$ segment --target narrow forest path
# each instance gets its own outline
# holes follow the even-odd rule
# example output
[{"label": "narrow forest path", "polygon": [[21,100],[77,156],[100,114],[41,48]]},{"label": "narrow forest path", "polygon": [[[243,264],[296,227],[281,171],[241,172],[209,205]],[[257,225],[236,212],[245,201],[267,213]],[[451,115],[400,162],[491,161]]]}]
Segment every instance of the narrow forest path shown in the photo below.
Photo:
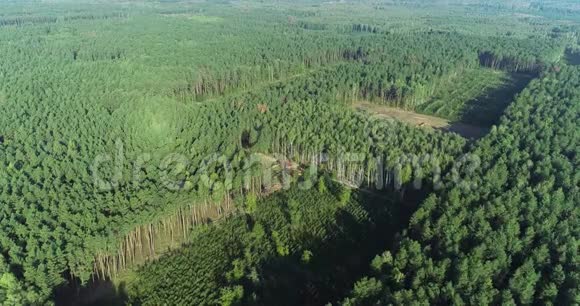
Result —
[{"label": "narrow forest path", "polygon": [[379,118],[393,119],[410,124],[414,126],[439,130],[450,132],[453,132],[463,137],[468,138],[478,139],[484,136],[489,132],[488,128],[458,122],[454,122],[438,117],[415,113],[415,112],[403,110],[398,108],[374,104],[367,102],[358,102],[352,105],[352,107],[357,110],[363,112],[367,112]]}]

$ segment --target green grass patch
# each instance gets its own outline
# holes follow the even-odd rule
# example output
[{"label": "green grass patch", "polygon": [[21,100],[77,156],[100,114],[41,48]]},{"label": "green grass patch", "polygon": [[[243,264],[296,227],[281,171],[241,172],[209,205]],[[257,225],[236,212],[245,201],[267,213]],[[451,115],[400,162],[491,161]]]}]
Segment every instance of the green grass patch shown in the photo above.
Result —
[{"label": "green grass patch", "polygon": [[474,125],[489,126],[496,124],[504,110],[518,93],[528,84],[532,77],[529,75],[512,73],[484,68],[471,69],[452,75],[442,83],[431,99],[416,108],[417,112],[441,117],[454,121],[458,121]]}]

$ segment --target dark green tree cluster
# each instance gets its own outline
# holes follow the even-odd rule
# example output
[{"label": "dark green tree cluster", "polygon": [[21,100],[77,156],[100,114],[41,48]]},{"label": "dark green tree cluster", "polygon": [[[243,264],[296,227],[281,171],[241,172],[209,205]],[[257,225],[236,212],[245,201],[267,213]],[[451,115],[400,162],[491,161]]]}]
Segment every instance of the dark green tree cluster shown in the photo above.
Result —
[{"label": "dark green tree cluster", "polygon": [[412,109],[425,102],[443,82],[449,75],[462,74],[464,70],[477,67],[480,65],[512,72],[537,73],[546,65],[553,63],[562,55],[564,48],[562,42],[548,40],[491,38],[479,39],[454,33],[420,33],[412,36],[392,34],[387,36],[390,46],[382,48],[372,56],[365,58],[364,65],[356,67],[360,70],[360,81],[356,89],[362,98]]},{"label": "dark green tree cluster", "polygon": [[[377,219],[386,217],[392,203],[381,203],[384,199],[374,198],[346,188],[324,177],[316,183],[316,187],[308,190],[302,190],[296,185],[288,191],[280,192],[262,199],[246,198],[246,207],[253,207],[251,213],[236,216],[217,224],[195,229],[193,233],[194,238],[188,246],[139,269],[136,281],[127,286],[130,302],[146,305],[164,304],[227,305],[251,304],[266,305],[274,304],[291,305],[310,303],[322,303],[332,295],[339,294],[344,281],[336,278],[347,278],[359,267],[351,261],[363,252],[362,248],[352,249],[369,233]],[[384,232],[376,230],[376,235],[389,235]]]},{"label": "dark green tree cluster", "polygon": [[494,304],[517,305],[537,304],[552,305],[571,305],[578,302],[580,275],[578,269],[578,239],[580,232],[577,221],[579,197],[578,125],[580,90],[580,69],[573,67],[566,67],[557,72],[550,72],[531,84],[507,111],[500,124],[474,148],[473,153],[479,156],[482,162],[475,175],[458,184],[449,185],[443,192],[429,197],[412,217],[407,233],[394,252],[387,252],[376,257],[372,264],[374,271],[370,278],[360,279],[345,304],[350,305],[387,304]]}]

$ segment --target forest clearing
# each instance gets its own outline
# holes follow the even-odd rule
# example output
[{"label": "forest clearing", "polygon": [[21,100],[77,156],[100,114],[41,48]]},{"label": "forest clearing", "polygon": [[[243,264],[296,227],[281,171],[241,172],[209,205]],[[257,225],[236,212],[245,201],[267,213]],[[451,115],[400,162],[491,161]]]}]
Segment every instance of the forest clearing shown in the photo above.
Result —
[{"label": "forest clearing", "polygon": [[279,1],[243,0],[22,1],[0,0],[0,205],[0,305],[344,305],[575,305],[579,299],[578,246],[580,239],[579,113],[580,103],[580,7],[575,0],[521,0],[515,5],[500,0],[446,1],[409,0]]},{"label": "forest clearing", "polygon": [[452,132],[456,133],[464,137],[476,139],[483,137],[489,132],[488,128],[472,125],[460,122],[452,122],[449,120],[439,117],[431,116],[404,110],[398,108],[373,104],[366,102],[360,102],[353,105],[354,108],[360,111],[368,112],[372,115],[381,118],[386,118],[393,119],[410,124],[414,126]]}]

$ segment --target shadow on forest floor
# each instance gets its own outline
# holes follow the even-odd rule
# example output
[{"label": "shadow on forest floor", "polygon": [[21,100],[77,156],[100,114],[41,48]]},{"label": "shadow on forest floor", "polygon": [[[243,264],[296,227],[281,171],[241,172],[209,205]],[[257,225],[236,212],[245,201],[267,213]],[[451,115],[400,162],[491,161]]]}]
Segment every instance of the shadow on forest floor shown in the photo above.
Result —
[{"label": "shadow on forest floor", "polygon": [[478,139],[483,137],[489,133],[490,128],[483,127],[475,125],[468,124],[460,122],[450,122],[448,126],[440,128],[438,130],[455,133],[465,138],[474,139]]},{"label": "shadow on forest floor", "polygon": [[87,285],[81,285],[78,280],[69,280],[69,284],[56,290],[54,300],[56,306],[75,306],[79,305],[92,306],[99,306],[103,305],[112,306],[124,306],[129,299],[125,290],[125,284],[123,283],[117,286],[109,280],[95,280],[97,279],[89,281]]},{"label": "shadow on forest floor", "polygon": [[[409,219],[417,206],[425,197],[426,193],[422,192],[406,196],[404,201],[398,200],[399,196],[392,193],[356,192],[360,203],[364,203],[364,209],[369,215],[371,220],[367,222],[361,222],[346,211],[341,211],[337,216],[336,235],[325,242],[313,241],[310,245],[318,246],[310,250],[315,256],[307,263],[302,261],[299,253],[292,256],[276,257],[272,258],[259,268],[263,277],[262,286],[253,289],[260,294],[260,305],[324,305],[329,302],[339,301],[346,297],[353,288],[354,283],[370,272],[370,263],[375,256],[387,250],[391,250],[399,234],[408,224]],[[387,198],[398,199],[390,201],[384,203]]]},{"label": "shadow on forest floor", "polygon": [[[333,234],[322,241],[314,237],[303,237],[314,256],[306,263],[302,258],[302,253],[285,256],[277,256],[267,259],[259,268],[261,280],[258,285],[246,284],[249,290],[259,296],[259,305],[323,305],[328,302],[340,301],[351,291],[355,282],[370,272],[370,263],[375,256],[385,251],[392,249],[398,236],[407,225],[411,215],[428,194],[428,190],[407,192],[403,198],[398,191],[378,191],[361,189],[351,194],[358,204],[349,208],[340,209],[335,216],[335,220],[329,232]],[[69,284],[58,289],[54,295],[56,305],[126,305],[129,299],[123,283],[118,287],[111,281],[97,280],[83,286],[78,280],[72,280]]]},{"label": "shadow on forest floor", "polygon": [[458,122],[453,123],[449,130],[453,132],[453,125],[457,125],[456,129],[464,125],[475,126],[485,128],[489,128],[493,125],[498,123],[504,111],[521,91],[527,86],[534,77],[534,75],[521,73],[509,73],[504,83],[498,87],[490,88],[477,97],[471,100],[466,102],[460,115]]},{"label": "shadow on forest floor", "polygon": [[566,51],[564,56],[565,60],[565,61],[568,65],[579,66],[580,64],[580,52],[574,52],[569,49],[567,50]]}]

